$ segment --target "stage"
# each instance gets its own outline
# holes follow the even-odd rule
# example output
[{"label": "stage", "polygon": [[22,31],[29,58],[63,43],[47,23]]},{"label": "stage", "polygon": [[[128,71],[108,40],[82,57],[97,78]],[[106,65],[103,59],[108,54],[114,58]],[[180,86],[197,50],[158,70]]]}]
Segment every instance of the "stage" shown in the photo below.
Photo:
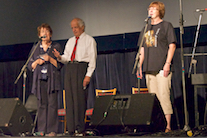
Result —
[{"label": "stage", "polygon": [[[207,135],[207,126],[200,126],[198,127],[188,131],[185,131],[181,129],[175,130],[171,130],[173,131],[168,133],[162,132],[153,132],[155,133],[147,132],[136,132],[111,134],[101,135],[97,134],[97,131],[88,130],[86,131],[86,135],[82,137],[95,138],[103,137],[112,138],[129,137],[133,138],[140,137],[206,137]],[[42,136],[43,135],[37,135],[37,131],[35,135],[35,133],[30,135],[28,134],[24,134],[24,133],[18,136],[6,135],[5,136],[2,132],[0,135],[0,137],[10,137],[14,138],[25,137],[48,137],[48,135],[47,134]],[[53,138],[59,138],[59,137],[63,138],[65,137],[69,138],[70,137],[75,137],[70,135],[66,134],[56,134],[58,135]]]},{"label": "stage", "polygon": [[[107,109],[100,106],[104,104],[95,104],[94,113],[91,118],[90,123],[86,123],[86,129],[84,137],[111,137],[115,138],[124,137],[190,137],[188,136],[197,137],[202,137],[207,136],[207,125],[200,125],[197,127],[191,128],[185,127],[188,125],[177,123],[174,114],[172,117],[172,131],[168,133],[165,133],[165,122],[164,115],[161,111],[158,103],[155,96],[151,96],[148,94],[144,94],[140,95],[132,95],[130,99],[130,106],[125,111],[125,113],[129,112],[128,114],[124,114],[123,109],[125,108],[118,107],[114,110],[108,110],[108,114],[107,118],[102,118],[100,114],[102,109]],[[33,122],[33,119],[22,104],[20,100],[16,98],[6,99],[7,98],[0,100],[2,102],[0,105],[1,111],[8,114],[1,114],[0,119],[0,137],[48,137],[48,135],[37,132],[36,128]],[[75,137],[63,132],[63,125],[60,121],[59,132],[56,137]],[[139,107],[135,104],[137,99],[148,100],[148,102],[144,101],[141,105],[145,105],[143,106]],[[110,96],[103,96],[100,101],[107,101],[107,99],[110,99]],[[140,107],[148,108],[146,107],[151,106],[150,111]],[[120,98],[126,98],[126,94],[118,97]],[[126,117],[124,121],[126,122],[123,124],[123,118]],[[137,111],[143,111],[138,113]],[[188,128],[187,130],[183,128]],[[147,105],[143,104],[148,103]],[[116,100],[116,98],[113,99]]]}]

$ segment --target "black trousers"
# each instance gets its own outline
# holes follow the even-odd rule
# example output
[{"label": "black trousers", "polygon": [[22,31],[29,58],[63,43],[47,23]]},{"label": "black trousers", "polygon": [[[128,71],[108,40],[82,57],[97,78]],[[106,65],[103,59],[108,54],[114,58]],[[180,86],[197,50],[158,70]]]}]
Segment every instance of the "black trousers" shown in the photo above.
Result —
[{"label": "black trousers", "polygon": [[80,62],[82,63],[68,63],[66,67],[64,85],[66,93],[66,105],[67,105],[66,109],[67,127],[69,132],[72,133],[76,130],[80,133],[84,131],[85,131],[85,124],[84,120],[87,103],[87,89],[84,90],[83,87],[83,81],[87,71],[88,63],[84,63]]},{"label": "black trousers", "polygon": [[58,123],[59,125],[58,118],[57,110],[58,108],[57,95],[57,91],[54,91],[49,94],[47,92],[48,86],[48,82],[46,81],[41,81],[40,84],[41,98],[40,102],[38,99],[38,120],[37,125],[38,131],[44,131],[45,133],[56,132],[57,134],[58,130]]}]

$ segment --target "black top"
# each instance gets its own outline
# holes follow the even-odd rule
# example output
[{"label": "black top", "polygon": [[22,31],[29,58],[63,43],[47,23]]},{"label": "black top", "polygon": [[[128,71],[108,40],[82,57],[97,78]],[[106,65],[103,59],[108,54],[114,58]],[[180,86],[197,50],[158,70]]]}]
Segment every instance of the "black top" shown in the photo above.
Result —
[{"label": "black top", "polygon": [[[48,89],[47,93],[50,93],[56,90],[61,90],[61,78],[60,69],[62,68],[63,64],[57,61],[57,68],[52,64],[48,62],[47,63],[47,72],[48,80],[47,78],[48,84]],[[40,81],[42,78],[42,74],[41,72],[42,68],[45,64],[41,65],[37,65],[35,69],[33,71],[33,80],[31,93],[35,94],[39,100],[40,98],[41,100],[40,93]],[[32,71],[32,67],[31,66],[34,61],[41,57],[40,55],[44,54],[43,52],[42,54],[42,49],[40,45],[39,45],[35,51],[33,55],[28,64],[28,69]],[[53,41],[51,45],[48,49],[47,54],[56,60],[58,60],[57,59],[52,52],[54,49],[54,48],[61,53],[61,47],[59,43],[54,43]],[[36,45],[34,45],[31,51],[32,52]]]},{"label": "black top", "polygon": [[[175,32],[173,27],[171,23],[166,21],[163,21],[156,25],[148,25],[146,32],[144,36],[143,46],[144,48],[144,57],[143,68],[143,72],[150,71],[157,71],[162,70],[164,65],[166,61],[167,56],[169,47],[169,44],[173,43],[177,43]],[[142,37],[144,31],[144,27],[142,31],[140,34],[140,36],[138,42],[138,46],[140,45]]]}]

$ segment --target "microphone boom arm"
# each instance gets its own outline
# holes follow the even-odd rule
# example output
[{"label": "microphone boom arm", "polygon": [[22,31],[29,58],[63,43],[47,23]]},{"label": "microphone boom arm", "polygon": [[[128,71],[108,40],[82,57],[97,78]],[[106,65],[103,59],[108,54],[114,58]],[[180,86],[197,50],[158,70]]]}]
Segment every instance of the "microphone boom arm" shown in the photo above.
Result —
[{"label": "microphone boom arm", "polygon": [[135,59],[136,59],[133,69],[132,74],[136,73],[135,72],[136,67],[138,66],[139,68],[138,64],[139,58],[140,53],[139,55],[142,45],[143,45],[144,37],[145,32],[146,34],[147,25],[148,27],[148,22],[149,18],[148,17],[145,21],[147,22],[145,26],[143,34],[139,48]]},{"label": "microphone boom arm", "polygon": [[30,60],[34,53],[41,41],[38,41],[38,42],[33,50],[30,55],[26,62],[23,66],[20,73],[19,74],[17,78],[14,83],[14,84],[18,84],[17,83],[19,79],[23,73],[24,71],[24,75],[23,76],[24,78],[23,81],[24,79],[23,84],[23,106],[25,103],[25,92],[26,80],[26,76],[27,66]]},{"label": "microphone boom arm", "polygon": [[[138,52],[137,52],[134,65],[133,69],[132,74],[134,74],[136,69],[136,67],[138,71],[140,67],[139,60],[140,51],[143,44],[144,39],[144,35],[146,32],[148,26],[148,22],[151,17],[150,18],[148,17],[145,21],[146,23],[142,37],[141,42],[139,46]],[[138,78],[138,93],[140,93],[140,78]]]}]

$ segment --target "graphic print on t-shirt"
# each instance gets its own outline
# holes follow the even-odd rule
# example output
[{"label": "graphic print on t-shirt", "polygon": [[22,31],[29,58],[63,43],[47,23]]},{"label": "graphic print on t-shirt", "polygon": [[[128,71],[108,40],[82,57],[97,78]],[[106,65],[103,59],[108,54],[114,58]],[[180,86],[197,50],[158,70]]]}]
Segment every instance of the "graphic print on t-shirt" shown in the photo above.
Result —
[{"label": "graphic print on t-shirt", "polygon": [[155,42],[155,39],[154,30],[150,30],[146,32],[145,35],[145,42],[147,47],[151,47],[154,46]]},{"label": "graphic print on t-shirt", "polygon": [[157,38],[160,28],[158,28],[155,34],[154,31],[155,30],[148,30],[145,34],[145,42],[147,47],[154,47],[152,46],[157,47]]}]

